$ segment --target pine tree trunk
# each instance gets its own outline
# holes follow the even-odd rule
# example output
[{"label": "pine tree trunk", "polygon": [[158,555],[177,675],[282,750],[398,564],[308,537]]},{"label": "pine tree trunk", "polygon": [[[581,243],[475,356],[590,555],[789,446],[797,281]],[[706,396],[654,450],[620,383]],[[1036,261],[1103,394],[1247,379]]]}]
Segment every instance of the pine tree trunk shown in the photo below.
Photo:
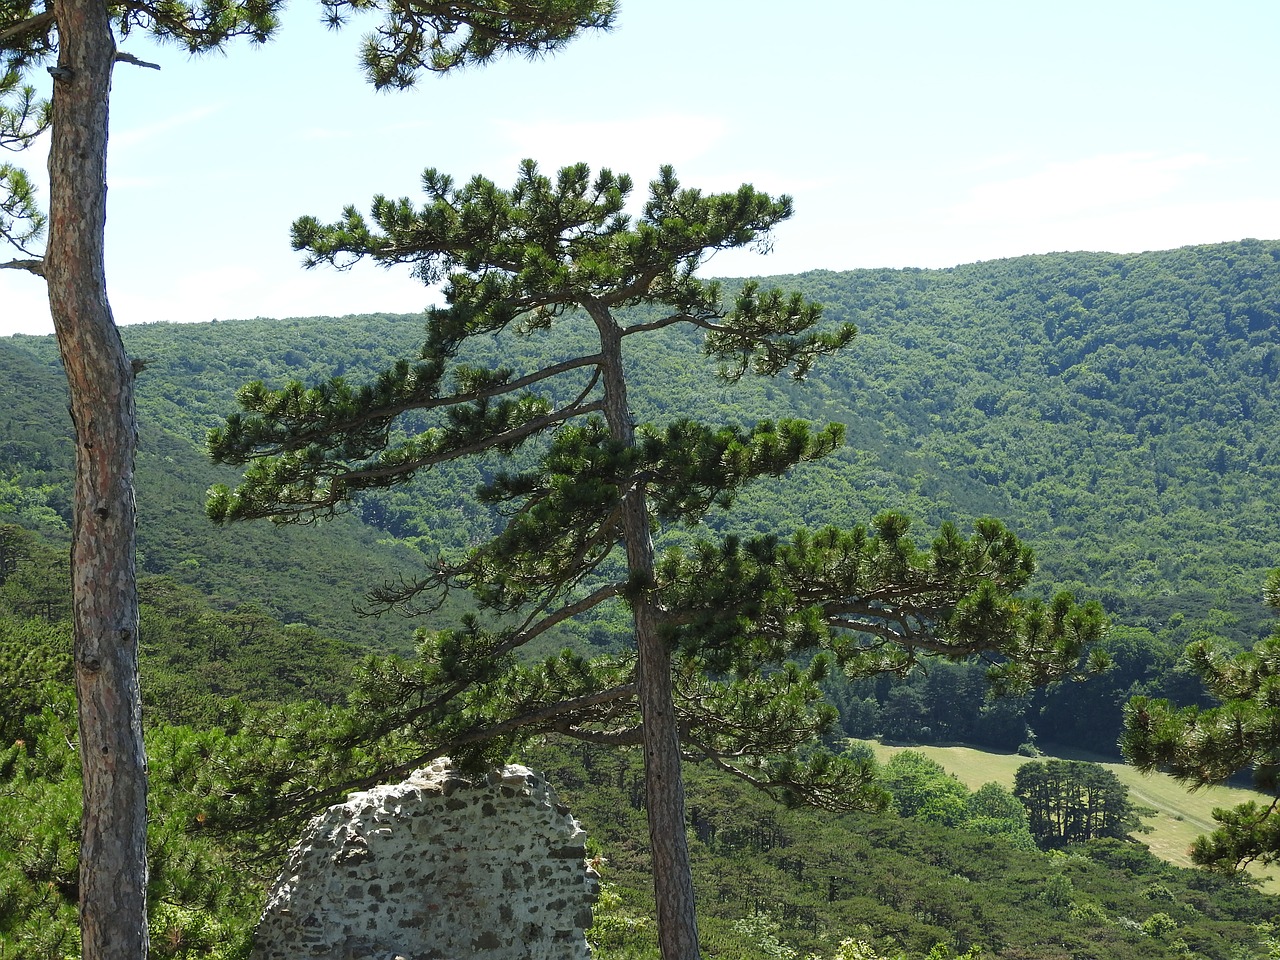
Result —
[{"label": "pine tree trunk", "polygon": [[[661,613],[650,597],[656,566],[646,497],[642,486],[625,491],[622,511],[627,563],[634,594],[630,597],[638,656],[637,684],[642,726],[646,798],[660,950],[663,960],[701,960],[685,818],[685,805],[678,723],[675,713],[671,656],[661,632]],[[598,304],[586,304],[601,336],[605,415],[612,435],[629,447],[634,446],[635,437],[622,360],[620,331],[607,309]]]},{"label": "pine tree trunk", "polygon": [[660,947],[663,960],[700,960],[695,901],[685,822],[685,798],[682,775],[678,725],[675,717],[670,653],[658,629],[653,605],[641,600],[635,608],[636,641],[638,649],[638,691],[642,721],[646,796]]},{"label": "pine tree trunk", "polygon": [[84,960],[145,960],[148,944],[146,921],[146,771],[137,670],[138,606],[135,573],[135,505],[132,485],[137,433],[131,365],[115,326],[106,294],[104,259],[108,99],[116,45],[103,0],[54,0],[59,34],[59,69],[55,78],[50,156],[50,227],[44,267],[55,328],[67,376],[76,445],[75,512],[72,557],[72,590],[83,802],[80,871],[80,918]]}]

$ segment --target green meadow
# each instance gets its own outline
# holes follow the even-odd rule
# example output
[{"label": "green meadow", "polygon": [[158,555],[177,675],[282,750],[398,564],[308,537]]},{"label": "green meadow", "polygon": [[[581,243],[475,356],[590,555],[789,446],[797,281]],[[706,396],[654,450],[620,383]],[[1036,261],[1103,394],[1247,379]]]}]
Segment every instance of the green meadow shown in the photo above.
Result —
[{"label": "green meadow", "polygon": [[[1179,866],[1193,867],[1188,850],[1196,837],[1213,830],[1213,809],[1266,798],[1250,789],[1227,786],[1211,786],[1192,791],[1172,777],[1161,773],[1146,775],[1123,763],[1083,751],[1049,746],[1044,757],[1095,762],[1115,773],[1129,790],[1136,804],[1155,809],[1158,813],[1143,820],[1152,831],[1137,838],[1162,859]],[[875,741],[857,741],[868,743],[882,762],[904,750],[915,750],[935,760],[972,790],[989,781],[1012,789],[1017,768],[1031,759],[1014,753],[989,752],[963,745],[943,746],[886,744]],[[1262,880],[1262,890],[1280,894],[1280,871],[1273,867],[1268,870],[1255,869],[1251,871]]]}]

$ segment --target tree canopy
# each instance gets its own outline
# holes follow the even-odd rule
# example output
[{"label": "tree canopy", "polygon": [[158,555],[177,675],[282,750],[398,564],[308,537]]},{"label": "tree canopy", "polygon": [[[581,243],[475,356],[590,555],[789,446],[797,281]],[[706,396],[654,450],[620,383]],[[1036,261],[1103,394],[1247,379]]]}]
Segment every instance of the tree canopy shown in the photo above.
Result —
[{"label": "tree canopy", "polygon": [[1131,832],[1142,829],[1138,808],[1130,802],[1127,790],[1116,775],[1097,763],[1051,759],[1026,763],[1017,770],[1013,793],[1026,807],[1031,835],[1041,847],[1051,849],[1101,838],[1126,839]]},{"label": "tree canopy", "polygon": [[[831,656],[855,674],[907,670],[918,655],[993,656],[998,682],[1015,687],[1072,672],[1102,627],[1101,612],[1061,595],[1049,606],[1013,598],[1034,569],[1030,553],[996,521],[983,521],[969,539],[946,526],[928,551],[915,547],[906,518],[887,514],[868,528],[752,538],[705,536],[697,526],[713,510],[728,508],[745,484],[831,452],[843,437],[838,426],[815,430],[800,420],[713,427],[684,415],[664,424],[636,424],[623,344],[681,324],[702,333],[702,348],[730,384],[748,375],[804,377],[818,358],[848,344],[851,325],[822,325],[821,308],[800,296],[745,283],[732,299],[695,272],[717,250],[763,244],[792,206],[746,186],[722,195],[682,187],[670,167],[661,169],[638,216],[627,213],[631,178],[574,164],[550,178],[527,160],[509,190],[479,175],[461,186],[435,169],[424,172],[425,205],[376,196],[369,221],[352,206],[331,225],[306,216],[294,224],[294,244],[312,264],[348,265],[363,258],[408,265],[424,283],[444,282],[445,306],[428,310],[425,344],[417,361],[401,360],[370,384],[249,384],[238,395],[243,411],[209,434],[210,451],[221,462],[248,465],[239,487],[212,490],[207,512],[218,521],[263,517],[299,521],[333,515],[365,491],[392,486],[439,464],[486,451],[520,455],[516,469],[496,472],[478,494],[506,511],[506,524],[494,539],[457,555],[438,556],[423,575],[373,591],[375,600],[412,611],[464,586],[495,616],[426,638],[423,665],[370,714],[393,730],[412,725],[440,745],[441,733],[465,718],[474,730],[453,729],[455,746],[542,729],[604,742],[643,744],[661,942],[667,960],[699,956],[682,805],[681,750],[710,759],[758,783],[847,805],[858,801],[862,770],[824,756],[803,764],[798,753],[831,719],[817,686]],[[561,658],[530,672],[509,659],[521,646],[563,620],[615,599],[629,607],[635,650],[595,665]],[[559,323],[591,331],[580,350],[528,371],[468,363],[467,342],[499,336],[533,336]],[[693,533],[684,545],[655,554],[653,532],[681,528]],[[487,722],[456,708],[480,687]],[[806,670],[783,664],[798,653],[811,660]]]}]

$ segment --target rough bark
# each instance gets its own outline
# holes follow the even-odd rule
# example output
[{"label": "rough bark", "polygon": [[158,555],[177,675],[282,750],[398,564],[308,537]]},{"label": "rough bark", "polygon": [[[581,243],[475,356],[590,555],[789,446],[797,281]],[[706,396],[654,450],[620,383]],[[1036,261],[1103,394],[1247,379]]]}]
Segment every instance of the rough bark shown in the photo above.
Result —
[{"label": "rough bark", "polygon": [[[641,716],[647,810],[660,949],[663,960],[700,960],[700,948],[685,819],[685,802],[678,723],[674,703],[671,653],[661,632],[661,611],[653,601],[650,590],[655,578],[655,560],[647,502],[643,486],[623,491],[623,524],[637,652],[637,694]],[[605,416],[612,435],[629,447],[635,444],[634,425],[628,403],[621,349],[621,330],[603,304],[586,305],[600,333]]]},{"label": "rough bark", "polygon": [[79,707],[80,754],[84,781],[80,870],[80,914],[84,960],[141,960],[147,955],[146,902],[146,763],[142,738],[137,664],[138,606],[135,573],[135,505],[132,485],[137,435],[132,369],[112,317],[106,293],[104,255],[108,102],[115,43],[106,5],[99,0],[56,0],[60,55],[54,83],[51,147],[49,235],[44,268],[54,324],[67,376],[76,444],[75,509],[72,572],[76,683]]},{"label": "rough bark", "polygon": [[[643,598],[635,605],[635,622],[638,657],[637,690],[642,721],[647,811],[652,857],[660,950],[664,960],[699,960],[700,953],[694,892],[685,824],[685,801],[678,730],[673,699],[673,684],[670,652],[658,629],[658,611]],[[647,545],[652,557],[652,544]]]}]

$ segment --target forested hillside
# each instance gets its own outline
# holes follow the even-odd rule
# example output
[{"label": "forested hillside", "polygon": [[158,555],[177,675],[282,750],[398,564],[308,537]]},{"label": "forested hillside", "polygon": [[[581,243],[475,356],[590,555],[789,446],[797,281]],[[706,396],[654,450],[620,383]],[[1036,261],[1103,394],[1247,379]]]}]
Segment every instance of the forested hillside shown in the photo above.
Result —
[{"label": "forested hillside", "polygon": [[[847,733],[1017,746],[1034,737],[1113,751],[1123,702],[1137,692],[1194,700],[1199,684],[1178,662],[1188,640],[1214,634],[1247,645],[1268,630],[1260,585],[1280,554],[1280,523],[1272,506],[1280,470],[1280,422],[1273,383],[1280,368],[1280,243],[1249,242],[1139,255],[1059,254],[928,271],[816,272],[785,280],[825,303],[831,322],[856,322],[861,335],[804,382],[742,381],[730,395],[692,341],[669,335],[634,359],[633,387],[642,417],[659,421],[695,410],[704,421],[736,423],[795,415],[847,425],[846,447],[742,496],[733,515],[742,532],[787,534],[795,524],[859,523],[888,508],[912,514],[922,541],[946,518],[1002,517],[1040,556],[1039,591],[1064,586],[1103,602],[1111,616],[1109,675],[1007,702],[987,701],[980,665],[939,664],[904,679],[829,684]],[[360,646],[406,651],[416,623],[354,615],[364,591],[492,534],[495,519],[469,495],[496,462],[461,464],[363,498],[353,515],[313,526],[211,525],[202,510],[208,485],[234,478],[205,459],[203,437],[233,410],[236,390],[249,380],[317,382],[338,374],[358,383],[421,346],[421,317],[373,316],[124,327],[130,354],[146,362],[138,380],[142,443],[138,474],[143,580],[142,649],[156,816],[165,826],[155,849],[158,956],[239,956],[271,865],[260,853],[281,838],[242,819],[218,834],[218,806],[234,793],[268,795],[284,736],[262,738],[262,715],[303,730],[327,724],[352,684],[380,677],[354,668]],[[1054,855],[1037,852],[1000,793],[928,786],[924,814],[893,791],[894,810],[838,818],[784,810],[730,780],[694,774],[690,810],[708,947],[719,956],[784,957],[811,950],[828,957],[847,935],[923,957],[935,942],[1005,957],[1264,957],[1274,903],[1239,882],[1163,866],[1131,843],[1098,839]],[[0,703],[0,777],[6,779],[0,932],[20,930],[27,956],[59,956],[73,939],[75,792],[64,580],[71,452],[62,378],[51,338],[0,340],[0,520],[39,533],[43,544],[0,526],[0,681],[23,696]],[[579,748],[536,753],[600,842],[611,885],[598,941],[612,959],[652,956],[638,767],[628,753]],[[572,316],[547,337],[490,339],[477,359],[527,369],[575,346]],[[549,638],[597,650],[621,648],[626,618],[604,615]],[[219,778],[234,775],[265,781],[237,792]],[[454,608],[435,612],[432,626],[457,620]]]},{"label": "forested hillside", "polygon": [[[140,536],[139,570],[143,574],[165,574],[194,587],[225,609],[250,602],[289,622],[306,624],[377,648],[404,649],[409,640],[405,627],[355,615],[370,584],[398,577],[414,557],[410,551],[379,538],[377,532],[347,518],[329,526],[285,530],[263,525],[223,532],[204,520],[203,501],[208,485],[229,475],[213,467],[202,453],[202,433],[230,403],[239,379],[250,377],[251,353],[240,357],[245,366],[236,371],[215,359],[226,348],[215,340],[198,346],[175,338],[167,344],[163,337],[134,354],[153,358],[141,376],[142,446],[137,465]],[[71,440],[64,378],[57,366],[53,338],[19,338],[0,342],[0,462],[0,520],[19,523],[55,541],[69,537]],[[154,332],[186,333],[187,328],[166,326]],[[213,385],[201,375],[212,368],[218,375]]]},{"label": "forested hillside", "polygon": [[[1009,791],[991,782],[973,792],[920,754],[908,752],[878,768],[877,781],[889,802],[885,811],[839,815],[784,807],[736,779],[708,770],[690,770],[690,824],[707,956],[738,960],[856,957],[872,960],[953,960],[973,947],[975,957],[1009,960],[1059,960],[1066,956],[1145,960],[1193,956],[1210,960],[1266,960],[1275,946],[1276,900],[1240,881],[1164,864],[1137,844],[1102,836],[1052,853],[1036,848],[1026,814]],[[294,711],[317,715],[301,698],[335,702],[352,679],[350,649],[251,610],[215,611],[194,592],[161,577],[142,583],[142,662],[154,832],[150,846],[153,956],[185,959],[243,960],[285,837],[263,821],[228,826],[219,815],[230,798],[228,770],[238,791],[270,790],[269,768],[254,765],[281,749],[285,736],[264,737],[254,715],[283,720]],[[70,666],[71,628],[64,608],[24,614],[27,585],[8,575],[0,587],[0,739],[0,940],[6,958],[57,960],[77,954],[75,902],[79,782]],[[591,939],[601,960],[650,960],[657,956],[640,757],[633,749],[542,743],[519,758],[544,770],[586,827],[606,884]],[[838,954],[845,939],[872,945],[865,953]],[[65,581],[65,556],[52,563]]]},{"label": "forested hillside", "polygon": [[[1280,357],[1280,243],[1245,242],[1126,256],[1080,253],[1019,258],[938,270],[817,272],[784,279],[824,303],[830,320],[856,322],[860,336],[803,382],[745,381],[726,392],[694,344],[670,335],[638,356],[632,378],[643,418],[660,420],[695,408],[704,419],[732,423],[794,415],[846,424],[849,443],[834,455],[746,492],[734,514],[743,532],[786,533],[799,523],[852,525],[888,508],[905,510],[926,536],[944,519],[1000,516],[1038,552],[1041,590],[1062,586],[1103,602],[1117,627],[1112,643],[1121,667],[1086,710],[1042,724],[1042,735],[1069,739],[1094,707],[1114,714],[1128,692],[1187,693],[1166,681],[1184,644],[1199,634],[1221,635],[1247,646],[1270,630],[1258,593],[1264,572],[1280,557],[1280,517],[1271,504],[1280,478],[1280,423],[1275,384]],[[437,550],[470,544],[493,533],[493,519],[469,494],[489,472],[484,462],[448,465],[411,484],[366,495],[354,518],[310,528],[245,525],[222,531],[202,518],[203,491],[221,477],[203,456],[203,436],[233,409],[235,390],[250,380],[315,383],[337,374],[359,383],[397,357],[415,357],[423,336],[420,316],[372,316],[125,327],[130,352],[147,362],[138,382],[144,440],[139,465],[143,568],[198,587],[226,605],[253,600],[281,616],[351,638],[404,650],[411,640],[409,624],[358,618],[351,610],[368,588],[409,573]],[[16,337],[0,344],[0,501],[13,520],[53,536],[69,521],[69,434],[53,338]],[[493,339],[478,359],[528,369],[556,339]],[[622,624],[596,621],[578,629],[578,639],[598,646],[616,643]],[[553,332],[564,350],[577,335],[571,318]],[[1080,745],[1114,749],[1109,723],[1103,740]]]},{"label": "forested hillside", "polygon": [[[808,291],[826,301],[835,317],[857,321],[864,335],[843,364],[834,364],[821,383],[833,392],[858,399],[852,411],[876,424],[861,436],[884,457],[891,476],[918,475],[942,486],[926,490],[929,499],[968,511],[993,509],[1015,524],[1035,545],[1052,580],[1094,593],[1127,622],[1165,623],[1175,611],[1198,620],[1217,607],[1213,625],[1249,641],[1257,637],[1259,572],[1276,561],[1280,527],[1273,505],[1280,463],[1276,378],[1280,370],[1280,244],[1249,242],[1136,255],[1064,254],[969,265],[950,270],[806,275]],[[965,481],[976,481],[991,499],[974,494]]]}]

